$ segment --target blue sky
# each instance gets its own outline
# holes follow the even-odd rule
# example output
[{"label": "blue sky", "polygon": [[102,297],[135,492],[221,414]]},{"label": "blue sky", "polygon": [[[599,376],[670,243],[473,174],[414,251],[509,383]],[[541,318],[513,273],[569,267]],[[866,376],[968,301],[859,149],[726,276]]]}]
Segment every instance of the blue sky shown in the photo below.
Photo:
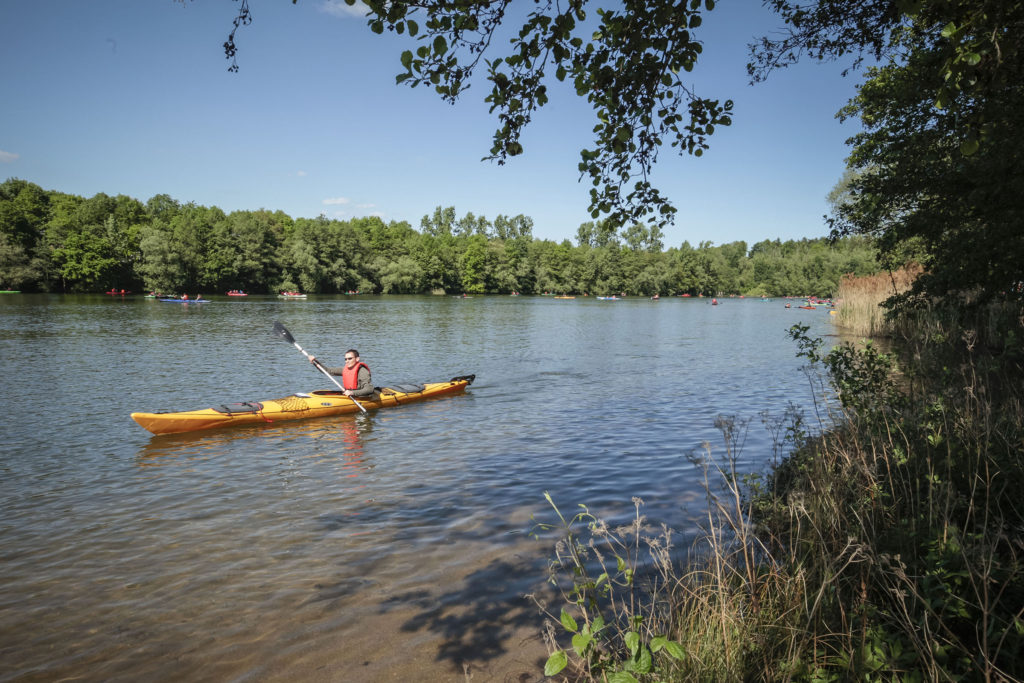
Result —
[{"label": "blue sky", "polygon": [[[240,73],[228,73],[222,47],[239,4],[228,0],[10,0],[0,3],[0,75],[0,179],[17,177],[50,189],[82,195],[125,194],[144,201],[159,193],[227,211],[266,208],[298,217],[348,218],[371,215],[419,226],[421,217],[440,205],[485,216],[525,214],[533,218],[535,237],[558,240],[574,237],[579,224],[587,220],[588,184],[578,182],[578,150],[589,144],[594,121],[589,106],[569,89],[557,88],[522,139],[526,153],[503,166],[481,160],[488,152],[495,123],[483,101],[487,84],[479,82],[453,107],[428,89],[394,85],[401,50],[408,47],[408,37],[377,36],[340,0],[250,0],[254,22],[238,32]],[[834,114],[854,94],[855,79],[840,77],[841,65],[804,63],[755,86],[748,85],[746,44],[756,35],[778,30],[778,21],[755,0],[729,0],[708,14],[699,34],[706,48],[691,85],[702,95],[734,99],[734,124],[712,135],[710,151],[698,159],[663,151],[653,180],[680,208],[675,225],[666,230],[665,244],[793,239],[824,236],[825,196],[841,175],[848,150],[843,142],[857,131],[853,122],[839,123]]]}]

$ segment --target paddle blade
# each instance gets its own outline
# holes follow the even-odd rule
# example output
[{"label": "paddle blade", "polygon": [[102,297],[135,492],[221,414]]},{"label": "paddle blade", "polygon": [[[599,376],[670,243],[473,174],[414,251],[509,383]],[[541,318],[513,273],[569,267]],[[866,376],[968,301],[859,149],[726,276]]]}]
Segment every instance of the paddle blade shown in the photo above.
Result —
[{"label": "paddle blade", "polygon": [[275,321],[273,328],[274,332],[289,343],[295,344],[295,339],[287,329],[279,322]]}]

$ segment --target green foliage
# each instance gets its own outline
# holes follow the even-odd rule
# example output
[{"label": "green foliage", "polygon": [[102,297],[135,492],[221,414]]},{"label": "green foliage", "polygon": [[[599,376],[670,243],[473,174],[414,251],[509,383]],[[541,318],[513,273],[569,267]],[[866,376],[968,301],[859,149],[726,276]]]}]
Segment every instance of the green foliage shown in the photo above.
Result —
[{"label": "green foliage", "polygon": [[[1024,234],[1019,229],[1024,200],[1019,131],[1024,123],[1024,49],[1017,37],[1024,22],[1024,4],[1018,0],[813,0],[768,0],[767,5],[782,18],[788,30],[771,34],[752,45],[748,70],[754,81],[764,81],[771,72],[808,58],[815,60],[853,59],[845,74],[870,60],[867,78],[841,117],[859,117],[863,130],[850,140],[853,150],[840,190],[831,195],[833,236],[868,235],[879,236],[887,267],[900,267],[913,255],[927,271],[898,303],[922,303],[927,296],[966,297],[981,304],[994,298],[1021,297],[1019,264],[1024,260]],[[367,0],[369,28],[375,33],[407,34],[412,44],[400,54],[399,84],[431,86],[445,101],[456,102],[483,68],[489,91],[484,98],[498,121],[489,158],[501,164],[525,151],[521,134],[548,101],[555,81],[568,83],[594,108],[593,145],[580,151],[579,173],[591,182],[589,213],[597,221],[625,231],[628,246],[637,251],[647,225],[659,228],[671,221],[677,209],[648,180],[662,147],[701,157],[715,128],[731,124],[733,102],[699,96],[683,83],[704,50],[698,37],[704,13],[714,9],[714,1],[624,3],[623,7],[589,9],[591,0],[524,3],[432,0],[416,3]],[[803,275],[805,293],[835,289],[824,259],[814,259],[801,273],[786,273],[786,280]],[[720,290],[750,292],[763,282],[733,268],[717,268]],[[236,69],[234,31],[252,20],[243,0],[224,50]],[[579,246],[606,246],[590,226],[577,233]],[[549,272],[540,277],[541,287],[567,286],[565,280]],[[427,274],[436,286],[453,285],[442,272]],[[487,229],[469,222],[458,234]],[[660,278],[647,274],[644,287],[656,286]],[[756,271],[763,277],[770,264],[762,261]],[[698,281],[697,291],[709,291],[709,285]],[[450,229],[451,220],[433,227]]]},{"label": "green foliage", "polygon": [[[683,646],[658,630],[669,626],[659,594],[672,574],[668,555],[669,539],[649,536],[639,509],[642,501],[634,498],[635,516],[630,526],[614,532],[581,505],[581,510],[567,520],[548,493],[544,493],[559,521],[558,525],[538,524],[533,533],[558,531],[557,557],[550,564],[550,582],[559,588],[564,604],[557,618],[538,602],[553,624],[558,624],[569,639],[569,648],[559,645],[559,636],[549,631],[549,646],[552,651],[545,665],[545,676],[555,676],[571,665],[575,674],[593,680],[628,682],[669,680],[677,665],[687,658]],[[647,575],[649,583],[638,583],[637,576]],[[642,557],[641,548],[649,550],[647,558]]]},{"label": "green foliage", "polygon": [[440,207],[422,220],[420,233],[405,223],[385,223],[374,217],[340,221],[292,218],[279,211],[237,211],[227,215],[216,207],[181,204],[166,195],[156,195],[144,204],[125,195],[83,198],[42,189],[18,179],[0,184],[0,284],[13,288],[68,291],[103,291],[112,287],[163,292],[244,290],[253,292],[298,289],[308,292],[422,293],[437,290],[483,294],[561,292],[579,294],[690,295],[831,295],[842,273],[877,270],[870,241],[863,238],[760,242],[748,251],[746,242],[663,249],[663,235],[656,226],[633,225],[619,232],[607,221],[582,225],[577,232],[578,246],[533,238],[533,221],[527,216],[458,216],[454,207]]},{"label": "green foliage", "polygon": [[825,370],[844,409],[843,419],[818,438],[799,428],[794,451],[774,468],[770,480],[749,490],[760,538],[791,576],[808,577],[816,609],[802,628],[818,634],[816,646],[836,653],[822,673],[843,677],[854,671],[868,680],[887,680],[897,675],[907,680],[1019,679],[1024,673],[1024,633],[1019,627],[1024,596],[1024,565],[1019,546],[1006,533],[1024,523],[1024,515],[1014,497],[1024,483],[1020,444],[1024,429],[1024,414],[1021,410],[1020,306],[998,311],[1001,323],[984,332],[960,326],[973,316],[947,312],[917,316],[892,354],[879,354],[870,344],[859,350],[844,345],[823,354],[821,340],[809,339],[801,326],[790,331],[804,357]]},{"label": "green foliage", "polygon": [[836,346],[823,356],[820,352],[821,340],[807,337],[808,326],[797,324],[789,329],[790,336],[799,346],[798,357],[805,357],[812,363],[821,363],[825,367],[837,396],[843,408],[857,413],[861,420],[874,420],[880,418],[883,411],[898,411],[904,401],[896,381],[896,361],[894,355],[879,352],[870,339],[865,342],[862,349],[858,349],[848,342]]},{"label": "green foliage", "polygon": [[799,6],[786,0],[774,0],[770,3],[791,26],[788,36],[764,41],[755,48],[751,73],[760,80],[775,68],[795,62],[801,54],[822,60],[867,53],[876,60],[851,102],[840,112],[841,118],[858,118],[863,129],[850,140],[852,152],[842,190],[833,196],[833,235],[876,235],[888,265],[899,267],[910,257],[924,264],[926,272],[916,281],[912,291],[893,302],[921,304],[930,296],[982,304],[996,298],[1021,298],[1019,263],[1024,262],[1024,235],[1019,228],[1024,206],[1024,178],[1020,169],[1021,144],[1019,131],[1024,123],[1024,93],[1019,86],[1024,69],[1024,51],[1015,37],[1024,21],[1024,4],[1017,0],[926,0],[853,3],[842,0],[823,0]]},{"label": "green foliage", "polygon": [[[629,3],[623,8],[598,7],[589,15],[590,0],[571,0],[566,3],[523,3],[434,0],[418,3],[366,0],[369,28],[374,34],[392,33],[410,38],[411,46],[400,53],[396,84],[431,87],[445,101],[454,102],[469,88],[478,69],[483,68],[490,88],[484,99],[498,120],[489,157],[501,164],[523,153],[522,131],[549,101],[549,89],[561,82],[571,83],[578,95],[594,108],[593,146],[580,152],[579,172],[591,181],[590,212],[595,219],[602,216],[617,228],[636,223],[668,224],[677,210],[648,179],[663,146],[698,157],[708,149],[708,139],[718,127],[731,125],[733,101],[699,96],[685,83],[704,49],[699,36],[704,13],[714,9],[715,0],[692,0],[688,2]],[[223,49],[237,71],[235,32],[252,21],[247,3],[243,0]],[[509,35],[508,42],[494,38]]]}]

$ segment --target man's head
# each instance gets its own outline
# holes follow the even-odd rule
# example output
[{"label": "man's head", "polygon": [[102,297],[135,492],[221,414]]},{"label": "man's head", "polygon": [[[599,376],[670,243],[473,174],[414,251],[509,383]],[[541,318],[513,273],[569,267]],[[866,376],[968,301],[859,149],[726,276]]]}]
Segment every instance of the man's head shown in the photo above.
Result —
[{"label": "man's head", "polygon": [[350,349],[345,352],[345,363],[347,367],[353,367],[359,360],[359,354],[357,350],[353,349]]}]

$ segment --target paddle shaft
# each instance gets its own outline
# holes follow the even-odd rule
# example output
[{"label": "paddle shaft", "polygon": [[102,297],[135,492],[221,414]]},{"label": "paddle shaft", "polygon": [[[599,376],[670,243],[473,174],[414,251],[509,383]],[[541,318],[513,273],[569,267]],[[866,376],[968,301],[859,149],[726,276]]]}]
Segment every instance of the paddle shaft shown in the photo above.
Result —
[{"label": "paddle shaft", "polygon": [[[314,360],[313,363],[318,369],[343,391],[344,391],[344,387],[328,372],[320,362]],[[307,352],[293,339],[288,339],[301,353],[309,359],[312,360],[312,356]],[[359,409],[366,415],[367,411],[353,396],[348,396]],[[291,337],[290,333],[287,337]]]}]

